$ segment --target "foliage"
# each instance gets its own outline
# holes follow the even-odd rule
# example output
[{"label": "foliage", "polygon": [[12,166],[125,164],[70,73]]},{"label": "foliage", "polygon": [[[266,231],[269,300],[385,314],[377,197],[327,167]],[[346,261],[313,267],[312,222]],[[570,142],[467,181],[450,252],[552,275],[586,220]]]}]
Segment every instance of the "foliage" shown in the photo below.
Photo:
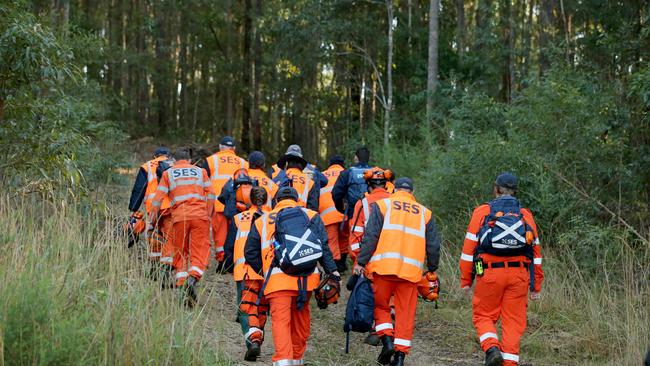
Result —
[{"label": "foliage", "polygon": [[123,236],[116,236],[111,215],[101,211],[89,210],[75,204],[53,205],[45,207],[35,199],[14,202],[5,196],[0,201],[0,249],[4,254],[0,260],[0,347],[0,362],[7,365],[118,364],[168,364],[227,365],[219,350],[207,345],[207,341],[213,338],[198,320],[203,312],[186,313],[170,290],[163,291],[150,285],[138,257],[126,249]]},{"label": "foliage", "polygon": [[85,35],[75,36],[62,40],[19,5],[1,5],[0,10],[0,112],[0,155],[2,159],[0,179],[6,182],[10,188],[24,192],[41,191],[52,191],[58,188],[68,188],[72,192],[83,191],[91,182],[106,181],[111,177],[118,158],[114,149],[124,139],[124,135],[107,118],[107,107],[99,87],[95,82],[85,80],[74,56],[74,46],[80,44],[87,46],[91,38]]}]

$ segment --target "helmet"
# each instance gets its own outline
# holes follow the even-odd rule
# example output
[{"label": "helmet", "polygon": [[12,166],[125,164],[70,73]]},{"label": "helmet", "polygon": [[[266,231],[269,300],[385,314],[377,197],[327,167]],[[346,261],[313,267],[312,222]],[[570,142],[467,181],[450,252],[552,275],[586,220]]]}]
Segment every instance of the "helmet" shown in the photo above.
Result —
[{"label": "helmet", "polygon": [[437,301],[439,296],[440,282],[438,277],[435,272],[427,272],[422,278],[418,284],[418,291],[420,296],[423,300],[428,302]]},{"label": "helmet", "polygon": [[320,309],[326,309],[329,304],[337,303],[340,295],[340,285],[339,280],[341,279],[333,276],[328,275],[323,278],[318,286],[315,290],[315,297],[317,301],[317,304]]},{"label": "helmet", "polygon": [[369,185],[380,186],[385,186],[387,182],[391,179],[393,175],[392,171],[382,169],[378,167],[373,167],[375,168],[367,169],[364,173],[364,178]]},{"label": "helmet", "polygon": [[236,204],[238,211],[242,212],[246,210],[252,206],[250,195],[251,189],[253,185],[253,182],[248,173],[246,169],[238,169],[233,175],[233,187],[235,194]]}]

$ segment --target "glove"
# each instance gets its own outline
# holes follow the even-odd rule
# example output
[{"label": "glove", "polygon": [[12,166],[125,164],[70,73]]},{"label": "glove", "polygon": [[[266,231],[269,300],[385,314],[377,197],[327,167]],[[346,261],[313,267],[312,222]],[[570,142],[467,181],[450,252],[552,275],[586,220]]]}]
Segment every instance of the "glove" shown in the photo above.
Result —
[{"label": "glove", "polygon": [[219,262],[223,262],[225,258],[225,253],[224,251],[220,251],[220,252],[215,253],[215,259]]}]

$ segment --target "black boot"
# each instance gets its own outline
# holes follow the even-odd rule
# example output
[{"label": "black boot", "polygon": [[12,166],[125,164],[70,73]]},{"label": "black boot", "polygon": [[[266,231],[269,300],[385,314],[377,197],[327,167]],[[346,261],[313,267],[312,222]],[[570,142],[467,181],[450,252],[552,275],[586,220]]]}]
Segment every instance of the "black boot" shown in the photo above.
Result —
[{"label": "black boot", "polygon": [[244,358],[247,361],[256,361],[261,352],[260,343],[257,341],[253,341],[251,342],[247,342],[247,351]]},{"label": "black boot", "polygon": [[196,305],[198,296],[196,285],[198,281],[195,277],[189,276],[184,286],[184,303],[187,308],[192,308]]},{"label": "black boot", "polygon": [[364,343],[375,347],[380,345],[381,341],[377,333],[371,332],[370,332],[366,338],[365,337]]},{"label": "black boot", "polygon": [[394,356],[392,363],[391,361],[391,366],[402,366],[404,365],[405,353],[401,352],[402,351],[397,351]]},{"label": "black boot", "polygon": [[395,353],[393,341],[393,337],[388,336],[384,336],[380,338],[383,346],[377,361],[379,363],[382,365],[387,365],[389,364],[394,353]]},{"label": "black boot", "polygon": [[501,366],[503,362],[503,358],[501,352],[498,347],[494,346],[487,350],[486,353],[485,366]]}]

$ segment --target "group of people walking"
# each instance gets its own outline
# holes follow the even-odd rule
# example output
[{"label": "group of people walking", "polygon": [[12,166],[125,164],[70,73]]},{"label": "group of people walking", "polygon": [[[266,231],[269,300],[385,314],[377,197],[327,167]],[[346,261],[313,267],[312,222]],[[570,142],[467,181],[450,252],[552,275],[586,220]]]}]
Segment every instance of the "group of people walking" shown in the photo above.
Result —
[{"label": "group of people walking", "polygon": [[[382,347],[376,362],[383,365],[403,365],[412,347],[418,294],[427,301],[437,297],[437,274],[441,241],[432,211],[416,200],[414,182],[406,177],[396,177],[391,170],[370,166],[370,151],[363,146],[356,150],[352,167],[346,168],[344,158],[336,154],[330,158],[328,168],[322,172],[304,158],[300,146],[292,144],[268,171],[264,154],[258,151],[251,152],[246,160],[237,155],[235,141],[228,136],[221,139],[218,152],[192,165],[190,149],[181,148],[172,153],[164,147],[156,149],[153,159],[141,165],[128,206],[133,213],[129,229],[133,237],[143,230],[148,242],[151,276],[167,288],[180,288],[185,307],[194,307],[198,300],[197,286],[208,267],[212,245],[217,273],[231,273],[237,296],[237,321],[241,326],[246,348],[244,359],[253,362],[259,357],[267,318],[271,317],[274,351],[273,366],[303,365],[311,321],[309,301],[313,295],[322,308],[338,300],[341,280],[351,264],[353,277],[363,276],[372,281],[374,296],[374,331],[368,335],[365,342]],[[493,185],[495,199],[475,209],[466,232],[460,262],[461,286],[469,295],[473,284],[473,320],[487,365],[518,365],[520,339],[525,329],[528,298],[538,299],[543,279],[540,243],[532,213],[521,206],[516,197],[518,179],[509,172],[498,175]],[[147,228],[136,230],[140,207],[144,202]],[[495,325],[500,319],[502,331],[500,338]]]}]

